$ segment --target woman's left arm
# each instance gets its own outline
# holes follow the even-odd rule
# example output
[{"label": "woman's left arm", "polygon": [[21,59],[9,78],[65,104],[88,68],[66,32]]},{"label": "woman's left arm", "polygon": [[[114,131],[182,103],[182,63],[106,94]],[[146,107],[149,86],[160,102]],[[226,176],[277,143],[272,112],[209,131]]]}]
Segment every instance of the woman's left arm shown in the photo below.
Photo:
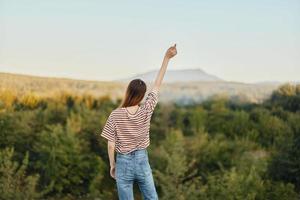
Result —
[{"label": "woman's left arm", "polygon": [[108,141],[108,146],[107,144],[108,149],[108,153],[110,165],[110,173],[111,177],[115,179],[115,154],[114,156],[115,152],[115,142]]}]

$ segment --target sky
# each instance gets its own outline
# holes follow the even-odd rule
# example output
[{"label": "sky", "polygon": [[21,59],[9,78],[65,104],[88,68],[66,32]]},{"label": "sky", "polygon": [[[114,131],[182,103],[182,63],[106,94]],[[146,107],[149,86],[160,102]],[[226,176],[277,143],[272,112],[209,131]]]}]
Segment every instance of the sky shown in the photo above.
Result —
[{"label": "sky", "polygon": [[166,49],[172,44],[177,43],[178,54],[170,63],[168,69],[201,69],[228,81],[249,82],[278,81],[282,82],[293,81],[300,81],[300,0],[212,0],[208,1],[200,0],[129,0],[125,1],[77,0],[53,0],[49,1],[35,0],[0,0],[0,72],[6,72],[54,77],[62,77],[91,80],[113,80],[125,78],[153,70],[158,70],[160,66]]}]

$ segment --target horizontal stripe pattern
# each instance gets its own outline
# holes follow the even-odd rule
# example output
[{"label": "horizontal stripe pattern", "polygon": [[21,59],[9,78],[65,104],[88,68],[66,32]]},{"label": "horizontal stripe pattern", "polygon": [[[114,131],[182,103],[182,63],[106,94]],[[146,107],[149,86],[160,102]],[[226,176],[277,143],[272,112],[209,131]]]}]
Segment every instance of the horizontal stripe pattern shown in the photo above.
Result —
[{"label": "horizontal stripe pattern", "polygon": [[150,124],[151,118],[156,105],[158,101],[158,92],[153,90],[146,96],[145,103],[141,105],[136,113],[132,115],[124,108],[118,108],[112,111],[107,120],[102,130],[101,136],[112,142],[115,142],[115,147],[117,152],[122,153],[129,153],[137,149],[144,149],[149,146],[150,142],[149,136]]}]

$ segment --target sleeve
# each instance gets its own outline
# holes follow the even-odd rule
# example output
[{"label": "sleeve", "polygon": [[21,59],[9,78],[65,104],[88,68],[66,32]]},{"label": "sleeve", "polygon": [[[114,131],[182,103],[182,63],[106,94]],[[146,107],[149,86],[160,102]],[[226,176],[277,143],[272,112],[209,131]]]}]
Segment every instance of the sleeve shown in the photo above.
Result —
[{"label": "sleeve", "polygon": [[152,114],[158,102],[158,91],[152,90],[153,91],[149,92],[146,98],[145,103],[145,108],[149,114]]},{"label": "sleeve", "polygon": [[116,134],[115,130],[115,126],[112,115],[111,113],[107,120],[102,130],[101,136],[112,142],[115,142],[115,138]]}]

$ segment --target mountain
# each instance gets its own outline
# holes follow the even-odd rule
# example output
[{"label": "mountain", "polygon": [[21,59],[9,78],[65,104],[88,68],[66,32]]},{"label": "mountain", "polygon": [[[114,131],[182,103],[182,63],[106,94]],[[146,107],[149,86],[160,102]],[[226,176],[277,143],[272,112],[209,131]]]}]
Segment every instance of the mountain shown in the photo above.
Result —
[{"label": "mountain", "polygon": [[[223,81],[222,79],[216,76],[209,74],[204,71],[200,69],[194,69],[174,70],[170,70],[168,69],[165,74],[165,76],[163,82],[166,83],[185,82],[189,82],[193,81],[193,82],[197,81],[206,82],[214,81],[215,82],[219,81]],[[127,82],[131,80],[139,78],[146,82],[153,82],[155,78],[158,73],[158,70],[154,70],[146,73],[140,74],[137,75],[132,77],[119,80],[119,81],[123,82]]]}]

